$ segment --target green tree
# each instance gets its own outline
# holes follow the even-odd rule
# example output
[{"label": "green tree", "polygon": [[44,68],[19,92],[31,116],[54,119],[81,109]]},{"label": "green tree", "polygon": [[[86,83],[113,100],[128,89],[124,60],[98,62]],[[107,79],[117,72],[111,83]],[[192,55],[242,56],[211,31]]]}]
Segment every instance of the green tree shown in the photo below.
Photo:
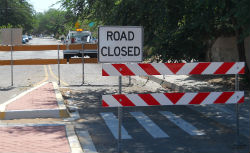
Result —
[{"label": "green tree", "polygon": [[241,61],[246,61],[246,58],[244,44],[244,38],[250,35],[250,5],[249,0],[177,0],[104,0],[79,0],[77,1],[61,0],[62,6],[68,11],[73,12],[76,18],[80,18],[84,20],[96,20],[105,25],[124,25],[144,26],[144,42],[146,53],[145,55],[157,57],[163,61],[179,61],[183,60],[190,61],[204,61],[206,56],[210,57],[209,50],[217,38],[223,36],[236,36],[240,62]]},{"label": "green tree", "polygon": [[0,0],[0,26],[12,25],[14,27],[22,27],[25,34],[27,32],[32,32],[33,28],[33,13],[34,11],[32,5],[30,4],[25,0]]},{"label": "green tree", "polygon": [[67,26],[66,22],[67,23],[65,16],[65,12],[63,11],[58,10],[54,9],[49,9],[49,10],[43,13],[37,13],[35,16],[36,20],[36,24],[34,32],[36,34],[53,34],[56,36],[58,36],[60,34],[66,33],[65,32]]}]

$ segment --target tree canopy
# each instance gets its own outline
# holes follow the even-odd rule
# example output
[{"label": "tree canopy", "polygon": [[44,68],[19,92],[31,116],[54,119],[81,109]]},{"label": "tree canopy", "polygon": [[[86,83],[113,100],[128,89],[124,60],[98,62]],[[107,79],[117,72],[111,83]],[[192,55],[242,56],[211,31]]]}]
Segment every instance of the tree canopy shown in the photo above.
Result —
[{"label": "tree canopy", "polygon": [[37,34],[52,34],[57,35],[65,33],[67,29],[67,23],[68,23],[65,17],[66,14],[65,11],[62,11],[54,9],[49,9],[48,11],[41,13],[37,13],[35,16],[36,21],[35,22],[34,33]]},{"label": "tree canopy", "polygon": [[24,33],[28,32],[32,32],[33,28],[34,19],[33,17],[34,9],[33,11],[33,6],[26,1],[28,0],[0,0],[0,26],[6,26],[10,25],[13,27],[19,27],[23,28]]},{"label": "tree canopy", "polygon": [[104,25],[129,25],[144,26],[144,41],[146,50],[148,55],[154,55],[165,61],[169,60],[174,61],[187,60],[185,61],[196,60],[205,60],[206,52],[216,38],[222,36],[235,35],[240,30],[238,42],[242,41],[244,37],[249,35],[250,4],[248,0],[202,0],[150,0],[146,1],[142,0],[79,0],[77,1],[61,0],[61,4],[67,11],[72,13],[76,18],[84,20],[93,20],[98,21]]}]

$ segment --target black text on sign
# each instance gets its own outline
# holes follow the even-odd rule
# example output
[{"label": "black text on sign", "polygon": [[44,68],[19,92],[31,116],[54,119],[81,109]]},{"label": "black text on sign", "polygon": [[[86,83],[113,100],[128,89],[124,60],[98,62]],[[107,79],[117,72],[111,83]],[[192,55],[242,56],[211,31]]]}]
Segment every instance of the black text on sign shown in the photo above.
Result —
[{"label": "black text on sign", "polygon": [[142,48],[143,44],[142,40],[143,32],[142,27],[126,27],[128,26],[120,27],[110,27],[104,26],[106,27],[99,27],[99,62],[138,62],[142,61]]}]

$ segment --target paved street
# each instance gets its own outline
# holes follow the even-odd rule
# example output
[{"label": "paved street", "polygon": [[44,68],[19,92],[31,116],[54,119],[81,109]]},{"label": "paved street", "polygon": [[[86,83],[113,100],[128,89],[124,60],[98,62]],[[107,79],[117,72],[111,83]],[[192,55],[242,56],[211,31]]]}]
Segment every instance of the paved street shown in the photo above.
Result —
[{"label": "paved street", "polygon": [[[127,153],[140,153],[142,152],[153,153],[244,153],[249,152],[249,95],[247,94],[245,104],[241,105],[240,122],[240,134],[239,138],[245,145],[238,148],[234,146],[236,139],[235,118],[234,105],[227,107],[223,105],[212,106],[189,106],[135,107],[123,108],[122,119],[122,152]],[[85,72],[84,83],[82,86],[82,64],[66,64],[60,66],[60,71],[61,83],[60,88],[65,99],[69,105],[77,107],[80,115],[80,119],[72,123],[75,127],[75,129],[83,149],[90,150],[102,153],[113,152],[117,152],[118,124],[118,119],[117,108],[103,108],[101,105],[101,96],[104,94],[114,94],[118,93],[118,77],[105,77],[101,76],[101,64],[85,64],[84,70]],[[11,81],[10,66],[0,66],[0,104],[14,97],[20,93],[32,87],[47,81],[58,81],[58,65],[41,65],[37,66],[14,66],[14,87],[10,86]],[[138,77],[132,77],[132,83],[130,86],[128,77],[123,77],[123,81],[122,93],[147,93],[168,92],[172,89],[166,89],[162,87],[157,83]],[[35,59],[40,58],[53,59],[57,58],[57,51],[47,51],[45,52],[31,51],[26,53],[20,52],[14,52],[14,59]],[[43,39],[35,38],[28,43],[31,44],[57,44],[58,41],[51,39]],[[8,53],[4,52],[0,52],[0,60],[6,60],[10,58]],[[60,52],[60,58],[62,58],[62,52]]]},{"label": "paved street", "polygon": [[[210,114],[217,114],[216,117],[222,117],[221,113],[225,113],[215,109],[206,110],[204,107],[194,106],[187,107],[185,106],[166,106],[162,107],[147,107],[125,108],[123,110],[123,122],[124,134],[122,135],[123,139],[123,152],[198,152],[205,152],[209,153],[214,152],[245,152],[249,149],[247,146],[235,151],[233,144],[235,140],[235,129],[230,127],[235,122],[234,118],[225,118],[220,120],[230,120],[225,124],[218,122],[212,119]],[[78,105],[81,118],[76,125],[78,131],[88,131],[98,152],[116,152],[117,138],[117,127],[118,123],[117,118],[117,108],[102,108],[100,103],[101,99],[101,94],[110,93],[114,89],[117,93],[117,89],[107,86],[103,89],[105,86],[97,89],[90,86],[76,90],[73,90],[71,97],[73,97],[75,103]],[[139,84],[135,91],[131,87],[124,87],[123,90],[127,93],[132,92],[130,91],[143,93],[156,92],[152,90],[148,91],[146,90],[153,84],[144,86],[143,84]],[[243,142],[248,142],[247,138],[241,135],[240,138]],[[85,143],[84,138],[82,138],[82,142]],[[205,111],[202,114],[199,110]]]}]

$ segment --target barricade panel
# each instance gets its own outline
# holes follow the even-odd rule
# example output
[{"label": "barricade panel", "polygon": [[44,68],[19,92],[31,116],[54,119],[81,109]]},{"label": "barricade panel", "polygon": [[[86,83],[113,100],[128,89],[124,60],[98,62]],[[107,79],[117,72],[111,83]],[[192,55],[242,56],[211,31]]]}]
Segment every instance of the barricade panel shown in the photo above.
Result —
[{"label": "barricade panel", "polygon": [[214,75],[221,74],[225,75],[234,74],[244,74],[245,63],[243,62],[202,62],[200,63],[139,63],[117,64],[103,64],[102,71],[102,75],[105,76],[138,76],[159,75],[192,75],[196,74],[201,75]]},{"label": "barricade panel", "polygon": [[243,103],[244,101],[244,91],[233,91],[231,92],[209,92],[187,93],[163,93],[141,94],[125,94],[107,95],[103,95],[102,98],[102,103],[103,107],[123,107],[132,106],[130,107],[137,106],[154,106],[175,105],[192,105],[213,104],[230,104]]},{"label": "barricade panel", "polygon": [[[51,50],[55,50],[57,51],[59,46],[59,50],[65,50],[67,49],[67,45],[22,45],[18,46],[13,46],[13,51],[38,51]],[[83,50],[81,49],[88,50],[97,50],[97,44],[84,44],[84,49],[83,47],[82,49],[83,45],[81,44],[71,44],[73,45],[68,45],[68,50]],[[0,46],[0,51],[11,51],[11,46]]]}]

